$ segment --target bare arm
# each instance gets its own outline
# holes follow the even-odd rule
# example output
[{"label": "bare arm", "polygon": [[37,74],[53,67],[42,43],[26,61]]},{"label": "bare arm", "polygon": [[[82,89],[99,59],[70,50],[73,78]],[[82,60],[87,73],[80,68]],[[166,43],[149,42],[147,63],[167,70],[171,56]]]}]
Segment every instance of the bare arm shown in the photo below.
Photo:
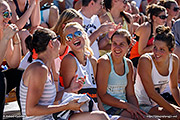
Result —
[{"label": "bare arm", "polygon": [[128,81],[126,88],[126,97],[129,103],[133,104],[134,106],[139,107],[137,99],[135,95],[134,88],[134,71],[133,66],[131,61],[129,61],[131,60],[127,61],[129,69],[129,74],[128,72],[127,79],[128,80],[127,83]]},{"label": "bare arm", "polygon": [[16,33],[13,38],[13,39],[10,40],[8,44],[8,49],[7,49],[5,57],[9,66],[12,68],[14,68],[18,67],[19,64],[21,59],[21,43],[18,33]]},{"label": "bare arm", "polygon": [[36,2],[36,4],[33,11],[32,12],[31,17],[30,15],[32,27],[35,28],[40,25],[41,20],[40,15],[40,0],[35,0]]},{"label": "bare arm", "polygon": [[18,28],[21,29],[24,27],[26,23],[29,19],[36,5],[36,4],[35,0],[33,0],[29,6],[29,7],[23,15],[19,18],[16,12],[16,7],[13,1],[8,2],[12,11],[12,18],[11,22],[17,25]]},{"label": "bare arm", "polygon": [[72,57],[74,56],[68,55],[66,56],[65,56],[61,63],[60,73],[63,78],[64,87],[67,88],[71,87],[70,86],[70,84],[72,80],[75,75],[75,73],[77,69],[77,67],[75,59]]},{"label": "bare arm", "polygon": [[178,72],[179,60],[177,56],[173,56],[173,70],[171,74],[170,86],[171,92],[175,100],[180,107],[180,93],[178,85],[178,81],[177,83],[178,79]]},{"label": "bare arm", "polygon": [[141,55],[148,52],[151,52],[153,48],[153,45],[149,46],[147,46],[148,41],[151,31],[150,26],[144,25],[142,26],[138,29],[137,34],[139,37],[138,49],[138,53]]},{"label": "bare arm", "polygon": [[108,79],[111,69],[110,63],[108,58],[106,57],[108,56],[102,56],[105,58],[101,58],[98,60],[97,75],[97,88],[98,94],[102,101],[104,103],[111,106],[121,108],[125,108],[126,110],[127,105],[125,101],[120,100],[112,96],[107,93]]},{"label": "bare arm", "polygon": [[[3,60],[5,57],[7,61],[10,66],[11,67],[13,68],[18,66],[21,56],[19,51],[20,47],[18,44],[17,45],[13,47],[13,41],[16,42],[14,43],[18,43],[20,42],[18,38],[16,40],[17,35],[18,37],[17,32],[18,30],[16,26],[12,24],[10,25],[9,25],[5,28],[3,29],[5,30],[1,30],[1,34],[0,43],[1,47],[0,48],[0,62],[1,64]],[[11,39],[12,39],[15,34],[14,40],[12,41]]]},{"label": "bare arm", "polygon": [[54,113],[65,110],[69,109],[70,110],[79,110],[82,104],[85,104],[83,103],[77,103],[77,100],[74,100],[65,105],[50,105],[48,106],[38,105],[39,100],[44,90],[44,85],[47,79],[48,69],[47,67],[39,65],[41,63],[35,63],[34,66],[32,64],[31,67],[29,69],[29,76],[25,70],[26,74],[23,78],[24,78],[24,80],[30,79],[29,80],[28,82],[26,81],[28,84],[28,89],[26,105],[26,112],[27,116],[35,116],[46,115]]},{"label": "bare arm", "polygon": [[[175,112],[175,108],[172,107],[167,101],[162,98],[160,94],[157,93],[154,87],[154,86],[151,76],[152,65],[151,64],[151,60],[149,60],[149,58],[143,56],[143,58],[142,56],[139,60],[138,73],[139,74],[143,85],[148,96],[160,106],[161,106],[171,113],[174,113]],[[144,72],[145,71],[147,72]]]}]

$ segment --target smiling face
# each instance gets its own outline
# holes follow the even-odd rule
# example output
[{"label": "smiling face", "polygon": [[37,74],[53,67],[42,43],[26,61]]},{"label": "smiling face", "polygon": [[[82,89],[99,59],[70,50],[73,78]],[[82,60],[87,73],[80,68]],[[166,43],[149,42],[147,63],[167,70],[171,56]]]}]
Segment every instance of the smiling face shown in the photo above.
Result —
[{"label": "smiling face", "polygon": [[154,22],[155,22],[159,25],[165,25],[165,24],[167,21],[167,12],[165,11],[166,12],[161,12],[158,16],[154,16]]},{"label": "smiling face", "polygon": [[11,11],[9,5],[8,6],[7,2],[3,1],[4,2],[0,3],[1,4],[0,7],[0,25],[2,28],[6,27],[8,23],[12,18],[11,13],[10,15]]},{"label": "smiling face", "polygon": [[112,55],[117,58],[121,58],[125,56],[124,55],[128,52],[129,46],[126,39],[123,35],[114,35],[112,39],[112,43],[111,47]]},{"label": "smiling face", "polygon": [[[71,26],[67,28],[66,29],[64,33],[64,34],[66,41],[66,43],[70,46],[73,51],[78,51],[84,49],[85,43],[84,35],[83,34],[82,30],[77,27],[79,26],[74,25],[72,26]],[[70,39],[67,40],[67,38],[68,38]],[[82,32],[82,37],[81,35]]]},{"label": "smiling face", "polygon": [[154,46],[153,51],[155,59],[157,62],[162,62],[168,59],[169,58],[169,54],[172,52],[170,52],[168,47],[166,43],[162,41],[158,40],[154,41]]}]

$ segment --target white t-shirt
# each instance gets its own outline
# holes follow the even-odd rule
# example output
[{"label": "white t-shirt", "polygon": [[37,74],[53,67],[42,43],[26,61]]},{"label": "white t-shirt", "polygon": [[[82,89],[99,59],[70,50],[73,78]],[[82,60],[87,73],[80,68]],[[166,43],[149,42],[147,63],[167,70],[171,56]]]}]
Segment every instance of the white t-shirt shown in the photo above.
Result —
[{"label": "white t-shirt", "polygon": [[[88,18],[85,16],[80,12],[80,13],[83,17],[83,23],[84,27],[83,25],[85,31],[87,32],[88,36],[90,36],[94,31],[98,29],[101,25],[100,21],[97,15],[94,15],[90,18]],[[91,47],[94,53],[94,56],[97,60],[99,57],[99,50],[98,41],[98,37],[97,40],[95,40],[93,44],[92,43]]]}]

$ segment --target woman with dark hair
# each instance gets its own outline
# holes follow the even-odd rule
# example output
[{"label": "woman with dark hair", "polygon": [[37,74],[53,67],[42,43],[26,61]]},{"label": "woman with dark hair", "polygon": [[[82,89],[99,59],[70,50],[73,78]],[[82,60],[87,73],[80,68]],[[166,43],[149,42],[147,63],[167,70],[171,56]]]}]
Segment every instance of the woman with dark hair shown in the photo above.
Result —
[{"label": "woman with dark hair", "polygon": [[127,119],[127,120],[134,119],[141,119],[145,117],[145,113],[141,110],[138,107],[138,102],[135,96],[134,89],[134,83],[133,79],[134,73],[132,62],[127,58],[125,56],[128,51],[130,47],[131,40],[131,36],[129,32],[127,30],[121,29],[119,30],[118,30],[112,35],[111,40],[112,41],[111,48],[111,52],[103,56],[98,60],[97,73],[97,86],[98,94],[100,97],[103,103],[104,108],[108,114],[115,115],[119,115]]},{"label": "woman with dark hair", "polygon": [[169,26],[171,29],[175,21],[175,16],[176,18],[178,14],[179,16],[178,12],[179,14],[179,9],[180,9],[176,1],[174,0],[159,0],[161,1],[157,4],[164,6],[166,8],[168,15],[167,21],[165,25],[165,26]]},{"label": "woman with dark hair", "polygon": [[[77,91],[82,88],[84,80],[83,77],[81,80],[77,80],[77,76],[74,76],[71,83],[68,88],[62,91],[60,91],[56,93],[56,89],[55,84],[52,73],[51,66],[54,59],[58,57],[58,53],[60,48],[60,42],[56,39],[58,38],[54,32],[46,28],[42,28],[35,31],[35,32],[32,36],[28,36],[26,40],[29,50],[37,53],[38,54],[38,58],[31,63],[24,72],[20,85],[20,99],[22,110],[22,114],[25,120],[26,119],[34,119],[43,120],[47,119],[49,120],[53,120],[52,113],[54,113],[66,110],[73,110],[77,111],[81,109],[80,108],[84,103],[85,102],[78,103],[78,100],[76,99],[71,100],[69,103],[61,105],[53,105],[54,101],[61,100],[62,96],[64,92],[68,92],[72,93]],[[89,114],[91,113],[78,113],[70,116],[70,120],[81,120],[78,118],[81,118],[86,115],[89,118],[93,119],[93,117],[97,118],[100,117],[100,119],[104,115],[98,115],[95,113]]]},{"label": "woman with dark hair", "polygon": [[175,46],[175,42],[173,34],[171,32],[169,27],[159,26],[156,30],[156,34],[154,42],[153,52],[151,53],[147,53],[141,56],[139,60],[139,64],[137,69],[138,73],[136,77],[135,86],[135,92],[139,102],[140,108],[151,115],[172,115],[177,116],[173,119],[180,119],[180,111],[178,107],[169,103],[160,95],[167,85],[169,82],[170,86],[170,89],[174,98],[178,105],[179,107],[180,105],[180,94],[177,83],[178,77],[178,68],[179,60],[178,58],[173,52]]},{"label": "woman with dark hair", "polygon": [[128,13],[124,11],[126,7],[127,1],[128,0],[104,0],[104,6],[106,10],[107,11],[105,15],[101,16],[100,19],[101,23],[103,23],[107,21],[112,22],[116,24],[119,24],[119,22],[122,26],[122,28],[128,30],[132,35],[132,25],[133,21],[132,20],[132,16]]},{"label": "woman with dark hair", "polygon": [[149,22],[146,22],[141,25],[135,32],[135,40],[137,41],[133,47],[132,48],[130,52],[130,58],[132,61],[134,66],[137,67],[139,57],[143,54],[149,52],[151,52],[153,49],[153,44],[155,29],[158,25],[164,25],[168,16],[165,8],[161,6],[154,4],[147,6],[147,14],[149,18]]},{"label": "woman with dark hair", "polygon": [[[8,24],[8,23],[12,18],[11,14],[11,10],[7,2],[3,0],[0,0],[0,64],[2,64],[4,60],[5,60],[10,68],[17,68],[20,62],[21,56],[21,42],[19,38],[17,25],[12,24]],[[18,93],[18,87],[16,86],[19,86],[20,80],[22,73],[22,71],[18,71],[17,69],[10,69],[3,71],[0,68],[0,120],[2,120],[4,107],[5,98],[5,94],[10,92],[13,88],[17,87],[17,93]],[[18,94],[17,94],[17,98],[18,98]]]}]

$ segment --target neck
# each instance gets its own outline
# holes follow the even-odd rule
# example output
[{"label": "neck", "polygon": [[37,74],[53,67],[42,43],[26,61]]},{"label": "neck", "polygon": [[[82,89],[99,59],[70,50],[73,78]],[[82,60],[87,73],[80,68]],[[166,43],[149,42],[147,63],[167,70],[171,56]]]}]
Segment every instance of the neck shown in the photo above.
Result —
[{"label": "neck", "polygon": [[83,52],[75,52],[73,53],[77,56],[76,57],[78,60],[82,65],[86,65],[86,61],[85,56],[86,56],[84,52],[84,49]]},{"label": "neck", "polygon": [[113,61],[114,64],[119,64],[123,63],[123,57],[121,57],[117,58],[112,55],[112,54],[111,52],[111,57]]},{"label": "neck", "polygon": [[81,12],[85,17],[90,18],[94,15],[90,12],[94,10],[90,10],[90,8],[88,7],[82,7]]},{"label": "neck", "polygon": [[173,18],[174,17],[169,15],[167,19],[167,23],[172,21]]},{"label": "neck", "polygon": [[113,18],[115,19],[120,17],[120,11],[116,10],[118,9],[113,9],[113,7],[110,12]]},{"label": "neck", "polygon": [[38,56],[38,60],[39,58],[42,62],[43,60],[43,62],[50,70],[51,66],[51,65],[54,59],[53,58],[50,54],[48,55],[44,55],[47,53],[40,53]]}]

